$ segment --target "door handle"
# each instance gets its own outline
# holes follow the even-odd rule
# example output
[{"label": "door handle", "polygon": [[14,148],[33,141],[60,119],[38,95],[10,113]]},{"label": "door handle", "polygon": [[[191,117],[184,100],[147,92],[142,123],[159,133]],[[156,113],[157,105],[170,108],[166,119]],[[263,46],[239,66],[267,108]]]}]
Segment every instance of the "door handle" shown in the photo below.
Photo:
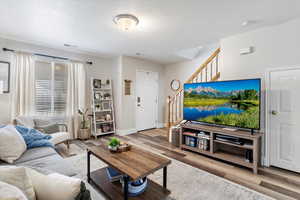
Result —
[{"label": "door handle", "polygon": [[273,115],[277,115],[279,113],[275,110],[272,110],[271,113]]}]

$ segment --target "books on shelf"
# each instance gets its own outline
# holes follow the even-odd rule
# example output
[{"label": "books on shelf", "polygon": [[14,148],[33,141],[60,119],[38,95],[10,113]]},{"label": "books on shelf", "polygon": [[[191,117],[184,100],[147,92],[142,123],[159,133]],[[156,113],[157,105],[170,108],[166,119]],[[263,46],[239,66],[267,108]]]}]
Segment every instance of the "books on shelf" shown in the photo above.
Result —
[{"label": "books on shelf", "polygon": [[197,145],[197,138],[189,136],[185,136],[185,143],[187,146],[196,147]]},{"label": "books on shelf", "polygon": [[184,132],[184,135],[196,137],[198,135],[196,133],[190,132]]},{"label": "books on shelf", "polygon": [[119,181],[122,177],[122,174],[118,171],[111,167],[107,167],[106,170],[108,178],[110,181],[111,182]]}]

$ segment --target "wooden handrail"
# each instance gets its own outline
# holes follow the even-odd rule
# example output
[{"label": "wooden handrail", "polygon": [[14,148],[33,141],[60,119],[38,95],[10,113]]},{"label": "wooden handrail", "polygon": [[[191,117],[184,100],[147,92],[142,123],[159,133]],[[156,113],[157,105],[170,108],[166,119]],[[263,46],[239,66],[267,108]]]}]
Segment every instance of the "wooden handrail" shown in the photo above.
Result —
[{"label": "wooden handrail", "polygon": [[219,54],[220,50],[220,48],[218,48],[203,64],[196,70],[186,82],[187,83],[191,83],[194,78],[205,68],[206,68],[209,63]]},{"label": "wooden handrail", "polygon": [[[218,56],[220,52],[220,48],[219,48],[214,52],[213,52],[211,56],[202,64],[200,66],[189,78],[185,83],[201,82],[206,81],[217,81],[220,77]],[[184,94],[183,88],[182,88],[176,92],[173,97],[169,96],[168,97],[167,102],[168,114],[167,118],[168,122],[168,127],[172,126],[174,124],[178,123],[183,120],[182,119],[182,114],[181,110],[183,107],[183,103],[182,99]],[[215,71],[213,71],[214,63],[215,60]],[[208,70],[210,70],[210,73],[208,73]],[[199,81],[199,75],[201,76]]]},{"label": "wooden handrail", "polygon": [[[219,48],[214,52],[213,53],[201,66],[200,64],[200,66],[190,77],[187,81],[184,82],[187,83],[192,83],[193,79],[199,75],[202,71],[202,70],[206,68],[209,63],[216,57],[217,57],[220,52],[220,48]],[[177,95],[182,92],[183,88],[179,90],[174,94],[173,98],[172,96],[171,99],[172,102],[174,100],[176,95]],[[201,77],[201,83],[202,81],[202,75]],[[217,71],[218,73],[218,68]]]}]

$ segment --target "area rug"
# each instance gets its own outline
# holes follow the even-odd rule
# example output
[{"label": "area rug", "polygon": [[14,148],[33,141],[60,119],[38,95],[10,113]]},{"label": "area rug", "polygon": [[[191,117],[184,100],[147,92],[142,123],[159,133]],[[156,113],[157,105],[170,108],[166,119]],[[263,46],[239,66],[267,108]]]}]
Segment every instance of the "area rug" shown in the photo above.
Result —
[{"label": "area rug", "polygon": [[[171,193],[167,200],[238,200],[270,200],[274,198],[272,198],[260,193],[229,181],[227,180],[191,166],[173,159],[171,159],[172,161],[168,168],[168,188],[171,192]],[[87,158],[86,154],[81,154],[71,157],[67,158],[73,165],[78,174],[77,177],[86,180],[87,162]],[[96,158],[92,156],[91,159],[91,169],[92,171],[106,166],[106,164]],[[162,184],[163,176],[162,178],[163,173],[161,169],[148,177],[159,184]],[[147,149],[153,152],[153,150]]]}]

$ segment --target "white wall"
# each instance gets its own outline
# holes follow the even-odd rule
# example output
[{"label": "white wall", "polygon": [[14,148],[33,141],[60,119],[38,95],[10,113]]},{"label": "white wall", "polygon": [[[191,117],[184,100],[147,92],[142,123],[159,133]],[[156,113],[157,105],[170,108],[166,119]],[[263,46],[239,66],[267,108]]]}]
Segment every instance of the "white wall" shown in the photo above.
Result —
[{"label": "white wall", "polygon": [[165,65],[165,87],[166,97],[170,95],[171,96],[172,96],[176,93],[170,89],[170,84],[173,79],[179,79],[182,85],[196,70],[202,64],[207,60],[218,47],[219,49],[219,44],[215,43],[207,46],[202,49],[198,57],[192,60],[188,61],[181,62],[173,64]]},{"label": "white wall", "polygon": [[114,60],[114,64],[112,65],[116,66],[113,68],[113,77],[112,75],[113,81],[113,90],[115,114],[116,126],[117,130],[119,130],[125,125],[121,124],[123,123],[122,116],[122,56],[119,56],[118,58]]},{"label": "white wall", "polygon": [[[220,45],[221,45],[220,67],[221,77],[222,80],[240,79],[251,78],[262,78],[262,97],[261,128],[264,133],[265,129],[265,74],[267,69],[276,68],[280,68],[296,66],[300,66],[300,23],[300,19],[296,19],[276,26],[272,26],[249,32],[221,39]],[[248,47],[250,46],[254,47],[254,53],[240,56],[239,51],[242,48]],[[265,144],[264,142],[265,138],[263,140],[263,149]],[[265,155],[264,150],[261,154]]]},{"label": "white wall", "polygon": [[[296,65],[300,65],[300,56],[299,58],[300,46],[299,44],[300,40],[299,36],[300,34],[300,18],[280,25],[265,28],[250,32],[221,39],[221,68],[222,72],[221,75],[223,79],[234,79],[238,77],[243,78],[264,77],[265,69],[279,67],[287,67]],[[239,55],[239,48],[254,46],[254,53],[242,56]]]},{"label": "white wall", "polygon": [[[279,25],[272,26],[249,32],[221,39],[220,45],[221,45],[220,67],[221,77],[222,80],[240,79],[251,78],[262,78],[262,91],[263,89],[262,98],[263,98],[262,107],[263,112],[261,116],[262,120],[262,130],[264,130],[265,124],[264,115],[265,95],[265,74],[267,69],[274,68],[278,68],[296,66],[300,66],[300,55],[299,57],[300,49],[300,19],[294,20]],[[239,49],[251,46],[255,48],[253,54],[241,55],[239,53]]]},{"label": "white wall", "polygon": [[[87,65],[87,89],[88,93],[86,98],[89,105],[91,101],[90,81],[90,77],[99,78],[111,78],[113,81],[114,98],[115,102],[116,124],[119,132],[128,133],[128,131],[136,131],[135,120],[135,92],[136,70],[140,69],[159,72],[159,85],[164,86],[163,76],[164,78],[164,69],[162,65],[145,60],[123,56],[112,58],[104,58],[92,56],[55,49],[35,45],[11,40],[4,39],[0,38],[0,60],[5,61],[10,61],[10,53],[2,51],[2,47],[24,51],[46,54],[63,57],[67,57],[76,60],[85,60],[92,61],[93,65]],[[5,124],[10,122],[10,93],[0,95],[0,108],[1,112],[0,117],[0,124]],[[159,101],[159,124],[164,123],[163,112],[164,102],[165,98],[164,93],[164,87],[160,87],[159,94],[161,98]],[[124,87],[123,83],[126,78],[132,80],[132,95],[128,96],[125,96],[123,91]]]},{"label": "white wall", "polygon": [[[121,61],[122,65],[121,74],[121,86],[122,90],[121,101],[121,112],[118,113],[121,115],[121,122],[118,126],[118,133],[123,134],[137,131],[136,130],[136,93],[135,95],[136,89],[136,71],[141,70],[157,72],[159,73],[159,85],[162,86],[164,85],[164,69],[162,65],[149,61],[130,57],[126,56],[122,56]],[[165,98],[164,87],[159,87],[158,115],[158,123],[163,125],[164,121],[164,114]],[[124,95],[124,80],[132,80],[131,87],[131,91],[132,91],[131,95]]]},{"label": "white wall", "polygon": [[[0,38],[0,61],[10,61],[10,53],[2,51],[4,47],[17,50],[33,52],[52,55],[56,56],[72,58],[73,59],[93,61],[93,65],[87,67],[87,77],[88,83],[87,87],[89,87],[90,82],[89,81],[90,77],[97,77],[104,73],[111,75],[113,70],[114,64],[114,58],[103,58],[76,53],[69,52],[50,48],[29,44],[27,43],[4,39]],[[0,124],[5,124],[10,122],[10,94],[4,94],[0,95],[0,111],[1,109],[0,118]],[[87,101],[90,95],[88,92]]]}]

